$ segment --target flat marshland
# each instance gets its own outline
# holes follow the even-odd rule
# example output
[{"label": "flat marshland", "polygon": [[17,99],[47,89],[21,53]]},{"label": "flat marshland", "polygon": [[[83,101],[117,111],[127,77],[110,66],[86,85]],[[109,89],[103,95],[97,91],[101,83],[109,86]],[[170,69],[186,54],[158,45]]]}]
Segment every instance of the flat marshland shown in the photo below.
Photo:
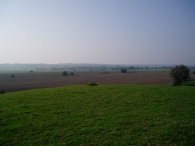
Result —
[{"label": "flat marshland", "polygon": [[92,86],[80,85],[78,86],[69,86],[57,88],[38,89],[23,91],[12,93],[0,94],[0,145],[189,145],[195,145],[195,98],[195,88],[188,86],[177,87],[161,85],[106,85]]}]

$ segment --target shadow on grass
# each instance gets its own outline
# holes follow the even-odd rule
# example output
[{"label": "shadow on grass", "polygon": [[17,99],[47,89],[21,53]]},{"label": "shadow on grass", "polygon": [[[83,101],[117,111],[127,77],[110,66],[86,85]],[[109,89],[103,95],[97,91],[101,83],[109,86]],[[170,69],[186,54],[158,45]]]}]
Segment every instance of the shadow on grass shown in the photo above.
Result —
[{"label": "shadow on grass", "polygon": [[195,80],[192,80],[184,82],[183,81],[182,86],[195,86]]}]

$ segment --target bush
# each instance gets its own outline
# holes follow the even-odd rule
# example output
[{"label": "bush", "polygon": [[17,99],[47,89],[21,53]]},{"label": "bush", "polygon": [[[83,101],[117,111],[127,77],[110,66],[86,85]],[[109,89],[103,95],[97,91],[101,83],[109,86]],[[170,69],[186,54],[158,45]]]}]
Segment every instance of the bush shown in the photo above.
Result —
[{"label": "bush", "polygon": [[98,86],[98,84],[93,82],[86,85],[90,86]]},{"label": "bush", "polygon": [[121,73],[127,73],[127,69],[121,69]]},{"label": "bush", "polygon": [[188,67],[187,67],[183,65],[178,65],[173,68],[171,70],[170,74],[173,80],[173,85],[181,85],[181,83],[186,81],[190,78],[189,76],[189,72],[190,72]]},{"label": "bush", "polygon": [[73,76],[75,74],[72,72],[70,72],[69,75]]},{"label": "bush", "polygon": [[68,72],[67,71],[63,71],[62,74],[64,76],[68,76]]},{"label": "bush", "polygon": [[32,70],[28,71],[32,74],[35,72]]},{"label": "bush", "polygon": [[14,74],[9,77],[14,78],[15,78],[15,75]]},{"label": "bush", "polygon": [[2,90],[1,89],[0,94],[4,94],[5,92],[6,91]]}]

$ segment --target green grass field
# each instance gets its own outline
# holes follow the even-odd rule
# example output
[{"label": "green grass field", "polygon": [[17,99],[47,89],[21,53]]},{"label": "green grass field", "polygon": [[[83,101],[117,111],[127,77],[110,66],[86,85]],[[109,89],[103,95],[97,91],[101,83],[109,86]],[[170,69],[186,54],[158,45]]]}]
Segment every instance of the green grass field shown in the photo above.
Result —
[{"label": "green grass field", "polygon": [[176,87],[171,86],[133,85],[108,85],[104,86],[74,86],[59,88],[31,90],[12,93],[0,94],[0,145],[81,145],[85,146],[92,145],[179,145],[183,145],[190,146],[195,145],[195,88],[190,86]]}]

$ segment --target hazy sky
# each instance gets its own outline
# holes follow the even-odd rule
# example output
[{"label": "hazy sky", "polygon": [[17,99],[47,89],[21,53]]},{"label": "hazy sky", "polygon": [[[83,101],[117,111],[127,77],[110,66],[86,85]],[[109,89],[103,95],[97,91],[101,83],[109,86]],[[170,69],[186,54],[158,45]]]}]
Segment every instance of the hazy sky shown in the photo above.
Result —
[{"label": "hazy sky", "polygon": [[0,63],[94,63],[117,64],[195,64],[195,0],[0,0]]}]

